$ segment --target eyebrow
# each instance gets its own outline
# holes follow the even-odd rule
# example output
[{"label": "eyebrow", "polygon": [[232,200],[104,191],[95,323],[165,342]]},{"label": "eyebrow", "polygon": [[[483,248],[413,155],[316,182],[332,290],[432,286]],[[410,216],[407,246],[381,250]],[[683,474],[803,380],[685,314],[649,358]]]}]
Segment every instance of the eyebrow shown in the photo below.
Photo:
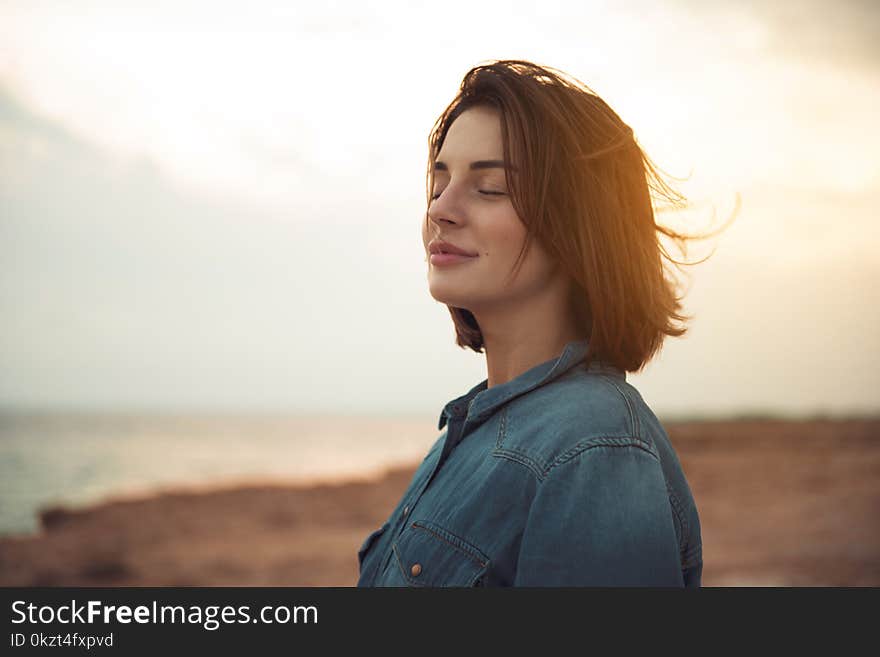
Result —
[{"label": "eyebrow", "polygon": [[[471,170],[475,170],[497,168],[516,170],[515,167],[507,165],[503,160],[478,160],[470,163],[469,168]],[[436,171],[448,171],[448,167],[446,163],[438,160],[434,164],[433,169]]]}]

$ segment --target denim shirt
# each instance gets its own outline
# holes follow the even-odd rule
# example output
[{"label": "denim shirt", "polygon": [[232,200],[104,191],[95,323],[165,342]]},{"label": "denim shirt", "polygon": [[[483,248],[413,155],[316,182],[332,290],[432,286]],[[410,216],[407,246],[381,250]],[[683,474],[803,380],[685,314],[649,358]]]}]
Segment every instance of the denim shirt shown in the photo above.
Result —
[{"label": "denim shirt", "polygon": [[585,368],[586,340],[568,342],[560,356],[536,366],[508,382],[488,388],[486,379],[444,407],[437,427],[443,431],[416,471],[407,490],[384,524],[366,537],[358,553],[360,572],[358,586],[464,587],[481,586],[631,586],[700,587],[702,568],[702,549],[699,514],[678,458],[662,425],[621,370],[595,362]]}]

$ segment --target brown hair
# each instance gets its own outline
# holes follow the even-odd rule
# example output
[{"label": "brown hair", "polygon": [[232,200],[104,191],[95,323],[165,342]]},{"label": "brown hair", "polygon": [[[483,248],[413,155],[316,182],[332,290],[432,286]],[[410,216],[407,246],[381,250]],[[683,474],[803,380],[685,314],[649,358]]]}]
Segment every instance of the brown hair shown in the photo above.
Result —
[{"label": "brown hair", "polygon": [[[637,143],[631,128],[600,98],[583,83],[555,69],[520,60],[499,60],[472,68],[463,78],[458,94],[440,116],[430,132],[426,200],[430,204],[433,185],[433,166],[451,124],[463,111],[479,105],[500,111],[505,161],[515,163],[517,173],[506,170],[507,183],[514,209],[527,227],[526,240],[514,267],[515,272],[533,239],[537,239],[572,279],[572,301],[581,334],[590,341],[585,363],[595,358],[623,370],[635,372],[643,368],[660,348],[665,336],[682,336],[687,329],[674,323],[692,319],[682,313],[675,279],[669,280],[660,255],[677,265],[684,264],[671,258],[659,239],[661,233],[672,239],[686,253],[685,239],[702,239],[715,233],[688,236],[656,223],[652,192],[675,208],[687,207],[686,199],[661,179],[657,169]],[[448,306],[454,323],[457,345],[483,353],[483,337],[474,315],[466,309]]]}]

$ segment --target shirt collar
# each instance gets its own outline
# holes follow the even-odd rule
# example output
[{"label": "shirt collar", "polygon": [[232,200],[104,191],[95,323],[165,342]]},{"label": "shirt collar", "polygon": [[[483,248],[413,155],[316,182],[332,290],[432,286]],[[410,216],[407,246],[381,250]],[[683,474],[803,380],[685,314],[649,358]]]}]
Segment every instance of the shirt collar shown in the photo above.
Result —
[{"label": "shirt collar", "polygon": [[[445,405],[438,420],[438,431],[442,429],[452,417],[467,416],[467,419],[479,422],[487,418],[498,408],[512,399],[552,381],[582,362],[588,347],[588,340],[583,339],[568,342],[559,356],[544,362],[530,369],[509,381],[489,388],[487,378],[469,390],[466,394],[454,399]],[[589,369],[613,374],[625,379],[625,373],[615,367],[594,361]]]}]

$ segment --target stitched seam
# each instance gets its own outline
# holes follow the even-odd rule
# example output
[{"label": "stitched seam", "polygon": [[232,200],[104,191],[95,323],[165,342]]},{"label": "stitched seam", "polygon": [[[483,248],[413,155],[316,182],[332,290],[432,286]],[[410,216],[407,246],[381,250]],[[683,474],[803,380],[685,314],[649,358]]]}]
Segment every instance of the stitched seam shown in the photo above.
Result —
[{"label": "stitched seam", "polygon": [[499,436],[492,454],[523,465],[527,467],[540,479],[543,468],[538,462],[519,450],[502,448],[502,446],[509,430],[509,424],[510,416],[508,412],[508,406],[502,407],[499,429]]},{"label": "stitched seam", "polygon": [[505,405],[502,409],[500,420],[498,433],[498,437],[496,443],[496,449],[501,447],[503,441],[506,436],[507,416],[507,408]]},{"label": "stitched seam", "polygon": [[694,559],[694,564],[698,561],[702,554],[702,548],[701,544],[698,544],[689,548],[685,555],[685,559],[688,560]]},{"label": "stitched seam", "polygon": [[[431,528],[417,521],[411,524],[411,527],[425,531],[433,535],[479,564],[481,568],[485,568],[488,563],[463,545],[458,545],[447,538],[438,532],[439,528]],[[445,533],[464,543],[463,539],[453,534],[447,530],[441,530]]]},{"label": "stitched seam", "polygon": [[697,554],[693,554],[686,558],[682,565],[682,569],[686,569],[698,566],[702,563],[701,555]]},{"label": "stitched seam", "polygon": [[681,504],[671,487],[667,483],[667,491],[673,512],[676,516],[681,530],[681,534],[679,542],[679,549],[681,558],[683,559],[687,548],[687,544],[690,537],[690,529],[687,517]]},{"label": "stitched seam", "polygon": [[639,438],[633,437],[594,437],[581,442],[557,457],[544,471],[541,476],[545,477],[549,475],[552,469],[569,461],[585,451],[598,447],[635,447],[651,455],[655,460],[660,461],[659,457],[652,447]]},{"label": "stitched seam", "polygon": [[403,564],[401,560],[396,543],[393,547],[393,551],[399,567],[401,573],[405,580],[412,585],[422,587],[426,585],[413,579],[407,574],[406,569]]},{"label": "stitched seam", "polygon": [[639,423],[631,401],[628,397],[612,378],[607,375],[603,374],[600,376],[610,383],[618,392],[624,400],[630,415],[632,431],[632,435],[639,435],[640,431]]},{"label": "stitched seam", "polygon": [[484,559],[482,552],[461,537],[448,530],[433,524],[426,521],[415,521],[410,525],[414,528],[427,531],[448,543],[460,551],[468,555],[484,567],[487,563]]},{"label": "stitched seam", "polygon": [[680,520],[683,526],[688,542],[690,541],[691,530],[688,517],[684,507],[673,490],[670,490],[671,497],[680,515]]},{"label": "stitched seam", "polygon": [[691,565],[695,565],[701,561],[702,557],[702,546],[701,542],[694,545],[689,546],[683,557],[684,561]]},{"label": "stitched seam", "polygon": [[490,455],[520,464],[530,470],[539,480],[543,479],[542,471],[538,464],[529,458],[517,451],[502,449],[495,449]]},{"label": "stitched seam", "polygon": [[688,552],[689,554],[701,551],[702,545],[701,541],[694,544],[693,544],[689,547]]}]

